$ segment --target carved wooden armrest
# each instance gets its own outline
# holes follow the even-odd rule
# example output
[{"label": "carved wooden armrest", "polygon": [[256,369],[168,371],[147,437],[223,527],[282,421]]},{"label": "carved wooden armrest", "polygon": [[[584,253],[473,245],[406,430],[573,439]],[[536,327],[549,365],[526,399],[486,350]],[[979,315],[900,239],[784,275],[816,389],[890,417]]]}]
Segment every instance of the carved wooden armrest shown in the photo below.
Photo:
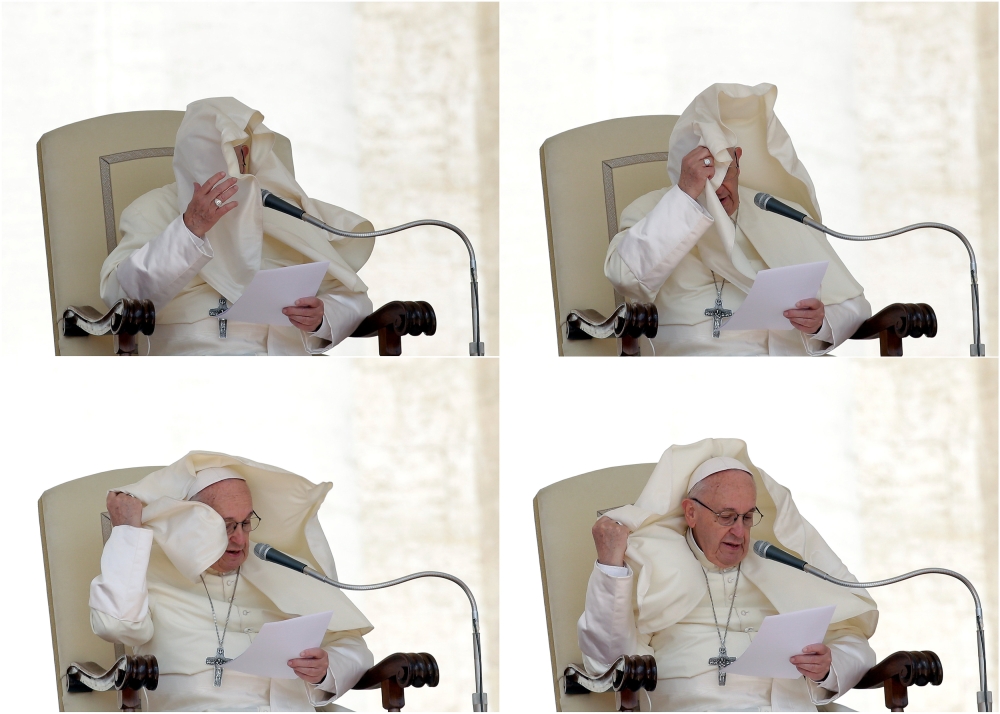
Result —
[{"label": "carved wooden armrest", "polygon": [[363,320],[351,336],[357,338],[371,337],[377,335],[379,342],[379,354],[383,356],[399,356],[401,352],[401,335],[417,336],[423,333],[431,337],[436,331],[436,315],[432,306],[425,301],[393,301],[384,305]]},{"label": "carved wooden armrest", "polygon": [[158,666],[156,658],[150,655],[126,655],[119,658],[111,668],[106,670],[93,662],[71,663],[66,672],[68,692],[76,693],[116,690],[120,692],[120,711],[137,711],[140,707],[140,698],[139,693],[141,689],[155,690],[158,683]]},{"label": "carved wooden armrest", "polygon": [[900,651],[889,656],[868,671],[855,688],[864,689],[883,687],[886,707],[894,712],[902,712],[908,704],[907,686],[941,685],[943,678],[943,668],[939,658],[933,651]]},{"label": "carved wooden armrest", "polygon": [[403,689],[407,687],[437,687],[439,680],[439,672],[437,663],[434,657],[427,653],[396,653],[387,657],[368,670],[353,688],[359,690],[381,688],[383,708],[387,711],[400,712],[405,704]]},{"label": "carved wooden armrest", "polygon": [[135,335],[141,332],[147,336],[153,333],[155,325],[155,309],[151,301],[125,298],[117,301],[107,313],[103,314],[91,306],[69,306],[63,313],[63,335],[67,337],[85,337],[89,335],[100,336],[110,334],[115,335],[115,354],[134,354],[136,350]]},{"label": "carved wooden armrest", "polygon": [[657,672],[655,658],[650,655],[623,655],[616,660],[606,672],[595,677],[590,676],[582,666],[573,664],[566,668],[563,675],[565,692],[570,695],[597,692],[616,691],[617,711],[639,711],[639,700],[637,692],[641,689],[652,691],[656,688]]},{"label": "carved wooden armrest", "polygon": [[631,303],[627,302],[618,305],[613,313],[606,318],[594,309],[573,309],[567,317],[568,339],[579,340],[596,338],[600,339],[613,337],[622,339],[620,356],[639,356],[639,337],[644,335],[651,339],[656,336],[658,327],[658,311],[653,303]]},{"label": "carved wooden armrest", "polygon": [[897,303],[888,306],[864,322],[850,338],[854,340],[880,338],[880,356],[903,356],[902,338],[907,337],[918,338],[924,336],[932,339],[937,333],[937,322],[936,315],[932,307],[926,304],[909,304]]}]

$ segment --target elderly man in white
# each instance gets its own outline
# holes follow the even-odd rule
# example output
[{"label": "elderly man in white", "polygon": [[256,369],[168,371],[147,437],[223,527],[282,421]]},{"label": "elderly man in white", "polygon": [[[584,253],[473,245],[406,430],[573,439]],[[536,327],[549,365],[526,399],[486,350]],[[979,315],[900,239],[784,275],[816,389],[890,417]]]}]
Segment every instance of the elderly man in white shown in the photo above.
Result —
[{"label": "elderly man in white", "polygon": [[[324,353],[350,335],[372,308],[366,286],[356,274],[372,252],[373,240],[336,238],[318,228],[263,207],[260,199],[262,187],[296,204],[340,230],[362,232],[374,230],[368,221],[343,209],[309,198],[273,151],[275,136],[262,122],[263,115],[232,98],[213,98],[190,103],[178,131],[173,162],[176,183],[146,193],[126,208],[121,215],[121,242],[105,261],[101,274],[101,296],[109,306],[120,298],[151,299],[156,310],[156,327],[150,338],[151,354],[190,355],[298,355]],[[223,324],[214,314],[239,298],[257,271],[326,260],[330,264],[317,296],[305,296],[282,310],[291,325],[275,326],[227,321]]]},{"label": "elderly man in white", "polygon": [[[756,536],[795,552],[844,579],[856,580],[797,510],[788,491],[750,463],[744,442],[732,439],[709,439],[688,446],[673,446],[665,452],[636,504],[609,511],[592,527],[598,558],[588,584],[585,611],[578,621],[578,637],[586,668],[594,675],[603,672],[622,654],[653,654],[657,662],[658,683],[648,695],[652,711],[814,711],[851,689],[876,662],[868,642],[877,624],[877,608],[866,591],[842,589],[785,566],[750,555],[752,527]],[[802,676],[795,680],[726,675],[720,656],[738,658],[746,650],[766,616],[829,605],[837,606],[825,640],[808,646],[790,660]]]},{"label": "elderly man in white", "polygon": [[[653,343],[656,355],[822,355],[848,339],[872,313],[862,289],[820,232],[753,206],[755,191],[767,192],[821,220],[812,181],[796,154],[789,137],[772,110],[778,90],[772,85],[716,84],[703,91],[680,116],[670,136],[667,171],[673,185],[642,196],[626,207],[606,256],[605,273],[618,292],[635,301],[656,303],[660,326]],[[790,323],[787,330],[722,330],[709,313],[717,307],[733,312],[741,305],[760,270],[818,261],[830,261],[818,298],[806,298],[783,313]]]},{"label": "elderly man in white", "polygon": [[[151,711],[307,711],[330,703],[348,691],[374,662],[362,636],[373,627],[342,592],[285,569],[249,556],[250,532],[263,522],[268,543],[284,543],[282,549],[336,577],[332,556],[315,515],[330,485],[315,485],[291,473],[244,459],[205,452],[193,452],[179,462],[108,494],[107,505],[113,528],[101,558],[101,574],[92,581],[90,594],[91,622],[94,632],[103,639],[131,646],[135,652],[157,657],[160,674],[157,689],[145,692]],[[333,612],[322,647],[307,649],[286,663],[298,679],[258,677],[217,666],[244,653],[265,623],[327,611]],[[253,495],[256,491],[264,517],[256,515]]]}]

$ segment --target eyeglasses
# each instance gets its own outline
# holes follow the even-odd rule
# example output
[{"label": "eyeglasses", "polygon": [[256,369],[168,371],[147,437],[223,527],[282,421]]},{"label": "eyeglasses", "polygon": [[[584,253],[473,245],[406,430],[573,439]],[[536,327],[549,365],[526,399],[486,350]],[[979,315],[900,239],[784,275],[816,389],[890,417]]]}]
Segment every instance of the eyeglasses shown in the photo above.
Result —
[{"label": "eyeglasses", "polygon": [[236,531],[237,526],[241,527],[244,533],[246,533],[256,529],[259,525],[261,519],[253,510],[246,520],[238,523],[227,519],[225,522],[228,536],[232,536]]},{"label": "eyeglasses", "polygon": [[733,510],[729,509],[720,512],[716,512],[697,499],[692,497],[692,500],[713,513],[718,523],[725,527],[730,527],[735,524],[738,518],[742,518],[743,524],[747,529],[757,525],[761,522],[763,515],[756,507],[744,514],[740,514]]}]

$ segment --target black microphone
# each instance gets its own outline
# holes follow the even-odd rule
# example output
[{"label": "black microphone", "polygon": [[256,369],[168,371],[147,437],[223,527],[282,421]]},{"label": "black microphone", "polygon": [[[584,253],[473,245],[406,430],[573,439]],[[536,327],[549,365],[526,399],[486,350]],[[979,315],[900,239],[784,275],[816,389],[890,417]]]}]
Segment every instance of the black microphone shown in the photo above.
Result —
[{"label": "black microphone", "polygon": [[309,566],[297,560],[265,543],[257,543],[254,548],[254,553],[261,559],[272,562],[297,571],[304,573]]},{"label": "black microphone", "polygon": [[266,189],[262,189],[261,192],[264,206],[281,212],[299,219],[301,219],[306,212],[302,209],[279,197]]},{"label": "black microphone", "polygon": [[760,557],[771,560],[805,571],[808,566],[806,562],[783,550],[766,541],[759,540],[754,543],[753,550]]},{"label": "black microphone", "polygon": [[781,215],[801,223],[805,223],[807,216],[803,213],[796,210],[782,203],[769,194],[761,192],[755,195],[754,202],[758,208]]}]

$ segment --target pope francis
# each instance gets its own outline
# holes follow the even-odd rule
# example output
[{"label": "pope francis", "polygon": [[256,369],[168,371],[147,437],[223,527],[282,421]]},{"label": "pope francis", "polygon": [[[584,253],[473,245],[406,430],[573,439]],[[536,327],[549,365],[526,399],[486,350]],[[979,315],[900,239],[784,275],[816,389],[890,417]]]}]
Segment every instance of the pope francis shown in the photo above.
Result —
[{"label": "pope francis", "polygon": [[[121,241],[102,264],[100,296],[110,306],[121,298],[150,299],[156,310],[155,332],[150,336],[150,354],[191,355],[298,355],[324,353],[351,334],[373,307],[358,271],[372,253],[374,240],[337,238],[313,226],[262,206],[261,188],[294,203],[336,228],[359,233],[374,230],[367,220],[340,208],[309,198],[273,150],[275,135],[262,123],[263,115],[232,98],[213,98],[194,102],[187,107],[176,137],[173,165],[176,182],[142,195],[121,213]],[[219,320],[214,314],[240,297],[257,271],[326,260],[330,264],[317,296],[305,296],[282,310],[291,326],[274,326]]]},{"label": "pope francis", "polygon": [[[812,180],[799,160],[790,139],[773,110],[778,90],[772,85],[715,84],[703,91],[679,117],[670,136],[667,171],[673,185],[639,197],[622,212],[618,233],[609,245],[604,272],[619,293],[635,301],[654,302],[659,313],[659,331],[652,341],[656,355],[822,355],[851,337],[872,311],[857,282],[820,232],[753,206],[755,192],[765,191],[821,221]],[[829,264],[818,297],[805,299],[783,313],[790,327],[784,330],[720,330],[720,317],[732,314],[743,302],[760,270],[828,260]]]},{"label": "pope francis", "polygon": [[[374,663],[362,636],[373,627],[341,591],[249,555],[252,530],[275,546],[336,579],[334,559],[316,516],[331,483],[316,485],[292,473],[244,459],[207,452],[192,452],[179,462],[108,494],[107,505],[113,528],[101,558],[101,574],[92,581],[90,590],[91,626],[100,638],[132,647],[135,653],[155,655],[160,673],[157,689],[146,692],[150,711],[309,711],[332,702],[349,690]],[[225,663],[245,652],[265,623],[329,611],[333,613],[321,647],[305,650],[287,662],[296,679],[263,678],[224,668]]]},{"label": "pope francis", "polygon": [[[659,711],[815,711],[851,689],[875,663],[875,655],[868,643],[878,620],[877,606],[865,590],[846,590],[784,565],[749,554],[753,539],[767,540],[842,579],[857,581],[797,509],[788,491],[750,461],[745,443],[734,439],[707,439],[694,444],[670,447],[663,455],[636,503],[609,511],[592,528],[598,556],[588,584],[585,610],[578,622],[578,637],[586,668],[593,674],[603,673],[622,654],[652,654],[657,662],[658,683],[649,696],[649,709]],[[810,644],[790,660],[801,676],[796,679],[774,679],[728,674],[724,668],[744,654],[766,616],[831,605],[836,607],[824,641]]]}]

